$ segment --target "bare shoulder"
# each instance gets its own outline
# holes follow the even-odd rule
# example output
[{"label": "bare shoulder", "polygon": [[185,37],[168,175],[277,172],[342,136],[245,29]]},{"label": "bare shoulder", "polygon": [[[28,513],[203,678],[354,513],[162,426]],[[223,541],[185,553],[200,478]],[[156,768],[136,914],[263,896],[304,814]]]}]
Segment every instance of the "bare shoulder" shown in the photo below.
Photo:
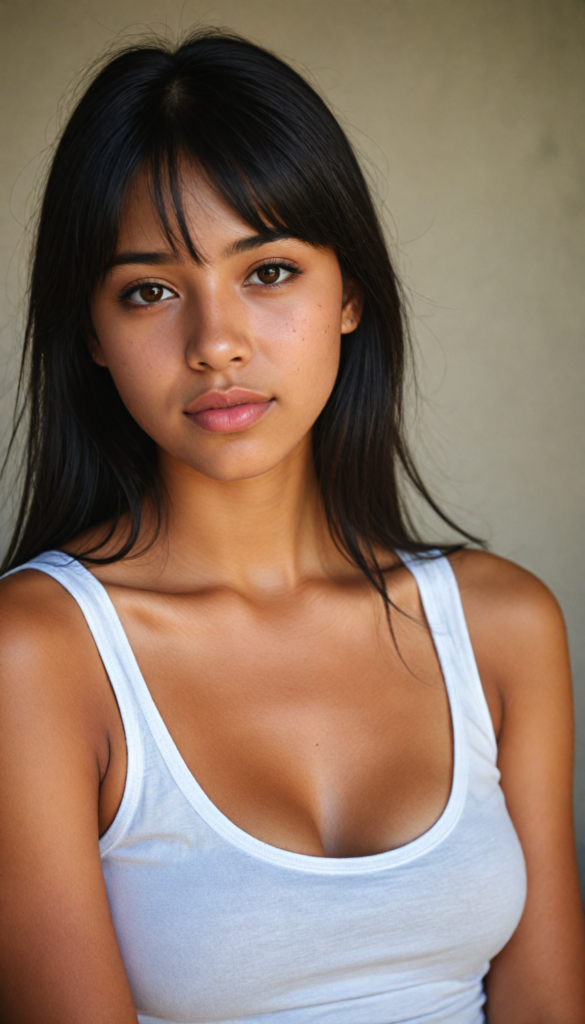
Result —
[{"label": "bare shoulder", "polygon": [[36,730],[41,719],[49,729],[52,723],[60,732],[69,728],[79,735],[81,729],[92,745],[103,746],[101,738],[109,713],[109,687],[99,655],[80,609],[74,599],[57,581],[40,571],[25,570],[0,580],[0,703],[4,723],[13,718],[19,722],[19,730]]},{"label": "bare shoulder", "polygon": [[450,562],[457,580],[469,628],[481,640],[484,634],[489,641],[497,638],[499,647],[509,644],[521,645],[527,641],[557,641],[565,636],[564,620],[558,601],[547,586],[537,577],[527,570],[508,560],[485,552],[465,550],[450,556]]},{"label": "bare shoulder", "polygon": [[63,586],[45,572],[32,568],[26,568],[21,571],[0,578],[0,609],[3,616],[18,608],[19,614],[26,614],[27,610],[34,607],[37,612],[45,609],[49,611],[54,610],[63,612],[69,604],[68,593]]},{"label": "bare shoulder", "polygon": [[537,688],[567,690],[570,679],[566,632],[563,616],[558,602],[547,586],[530,572],[512,562],[489,553],[464,550],[449,557],[458,583],[465,615],[480,674],[496,727],[498,723],[497,700],[506,701],[526,693],[527,697]]},{"label": "bare shoulder", "polygon": [[0,667],[8,668],[13,661],[47,662],[62,649],[70,650],[79,642],[83,642],[83,619],[75,601],[59,583],[45,573],[35,570],[27,569],[0,580]]},{"label": "bare shoulder", "polygon": [[463,598],[470,606],[481,605],[484,614],[497,616],[506,621],[512,616],[518,625],[525,619],[529,622],[534,620],[551,619],[557,622],[562,616],[557,600],[546,585],[535,575],[513,562],[490,553],[472,550],[463,550],[456,553],[449,558]]}]

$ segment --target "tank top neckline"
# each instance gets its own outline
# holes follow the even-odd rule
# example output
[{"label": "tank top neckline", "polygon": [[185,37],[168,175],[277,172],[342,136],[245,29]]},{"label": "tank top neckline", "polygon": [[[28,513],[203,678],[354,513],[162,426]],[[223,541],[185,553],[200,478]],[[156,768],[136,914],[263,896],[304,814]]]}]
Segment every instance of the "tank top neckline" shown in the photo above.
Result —
[{"label": "tank top neckline", "polygon": [[[78,560],[65,552],[54,550],[35,558],[26,567],[43,569],[65,584],[67,573],[73,572],[86,595],[95,604],[110,645],[114,648],[124,669],[134,700],[138,705],[167,768],[184,797],[200,817],[224,840],[246,854],[277,866],[316,874],[337,875],[356,875],[400,866],[434,850],[453,831],[462,813],[467,791],[468,760],[465,727],[458,674],[459,660],[451,631],[441,627],[437,620],[437,603],[433,596],[425,570],[438,568],[442,558],[427,559],[396,552],[415,579],[439,661],[448,698],[451,722],[453,763],[450,793],[442,813],[429,829],[407,844],[376,854],[353,857],[322,857],[281,849],[256,838],[232,822],[212,801],[199,784],[180,753],[151,695],[118,614],[105,586]],[[115,818],[100,840],[101,855],[117,840],[121,816],[125,818],[127,790],[137,786],[129,785],[133,761],[142,761],[131,748],[130,733],[136,739],[136,730],[128,728],[128,704],[123,714],[121,710],[127,746],[127,774],[125,790]],[[119,704],[119,687],[112,683]]]}]

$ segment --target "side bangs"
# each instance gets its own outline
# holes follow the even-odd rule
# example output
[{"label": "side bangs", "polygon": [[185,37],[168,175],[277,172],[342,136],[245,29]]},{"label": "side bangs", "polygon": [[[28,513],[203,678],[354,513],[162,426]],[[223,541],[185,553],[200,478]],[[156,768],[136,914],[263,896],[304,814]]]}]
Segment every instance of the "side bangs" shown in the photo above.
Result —
[{"label": "side bangs", "polygon": [[318,219],[302,208],[305,204],[299,201],[305,192],[305,183],[298,179],[297,170],[282,152],[272,154],[269,160],[265,151],[261,159],[251,152],[234,152],[236,146],[228,131],[220,140],[214,132],[213,144],[209,145],[198,124],[190,124],[187,133],[165,132],[157,140],[141,166],[150,186],[152,200],[169,246],[174,253],[183,249],[197,262],[202,262],[196,240],[190,231],[185,212],[184,196],[190,171],[201,176],[210,188],[256,233],[266,238],[290,235],[315,246],[335,245],[338,239],[331,238]]},{"label": "side bangs", "polygon": [[186,252],[197,263],[202,263],[202,257],[187,221],[184,198],[185,191],[189,188],[188,181],[190,171],[201,176],[206,184],[255,232],[267,239],[290,235],[297,237],[297,233],[278,216],[267,196],[261,198],[255,195],[245,175],[236,167],[230,168],[227,174],[225,166],[204,164],[199,155],[182,149],[178,151],[158,151],[148,158],[141,169],[149,185],[152,202],[170,249],[176,255],[181,251]]},{"label": "side bangs", "polygon": [[[182,199],[182,174],[189,165],[202,172],[209,183],[234,211],[259,235],[283,230],[313,245],[332,245],[341,259],[344,249],[356,252],[361,240],[352,229],[357,217],[363,224],[372,213],[359,167],[349,142],[321,98],[294,70],[270,54],[237,40],[205,38],[200,40],[198,55],[188,45],[141,95],[135,112],[142,152],[141,164],[151,176],[154,201],[170,244],[177,241],[170,219],[175,223],[182,244],[195,259],[196,247],[188,232]],[[231,67],[226,67],[226,52],[231,53]]]}]

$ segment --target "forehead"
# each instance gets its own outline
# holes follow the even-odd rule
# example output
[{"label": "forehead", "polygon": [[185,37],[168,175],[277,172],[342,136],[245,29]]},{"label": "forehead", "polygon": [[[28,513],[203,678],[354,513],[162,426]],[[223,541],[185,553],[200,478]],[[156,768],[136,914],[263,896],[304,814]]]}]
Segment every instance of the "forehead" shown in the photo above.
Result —
[{"label": "forehead", "polygon": [[[251,234],[250,227],[216,190],[201,171],[189,164],[180,168],[179,180],[181,203],[188,233],[195,249],[204,259],[206,252],[210,257],[216,248],[223,248],[228,240]],[[168,247],[170,241],[156,200],[151,175],[143,168],[138,173],[128,188],[123,204],[118,237],[118,249],[150,249]],[[179,248],[185,248],[171,191],[168,186],[163,190],[162,201],[173,243]]]}]

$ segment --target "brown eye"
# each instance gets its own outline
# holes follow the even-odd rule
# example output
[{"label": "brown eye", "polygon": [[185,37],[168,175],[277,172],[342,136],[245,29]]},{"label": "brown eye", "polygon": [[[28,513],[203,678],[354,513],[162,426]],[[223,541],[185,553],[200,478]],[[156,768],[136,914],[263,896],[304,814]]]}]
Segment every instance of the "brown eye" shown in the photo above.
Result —
[{"label": "brown eye", "polygon": [[273,284],[279,281],[282,269],[280,265],[267,265],[258,269],[256,273],[260,281],[264,284]]},{"label": "brown eye", "polygon": [[134,305],[158,304],[163,300],[177,297],[169,288],[155,282],[147,282],[127,292],[125,297]]},{"label": "brown eye", "polygon": [[303,272],[293,266],[282,263],[276,264],[264,264],[254,270],[245,284],[271,286],[282,284],[293,275],[298,275]]},{"label": "brown eye", "polygon": [[151,303],[161,300],[164,290],[161,285],[151,284],[146,284],[137,289],[137,294],[142,302]]}]

